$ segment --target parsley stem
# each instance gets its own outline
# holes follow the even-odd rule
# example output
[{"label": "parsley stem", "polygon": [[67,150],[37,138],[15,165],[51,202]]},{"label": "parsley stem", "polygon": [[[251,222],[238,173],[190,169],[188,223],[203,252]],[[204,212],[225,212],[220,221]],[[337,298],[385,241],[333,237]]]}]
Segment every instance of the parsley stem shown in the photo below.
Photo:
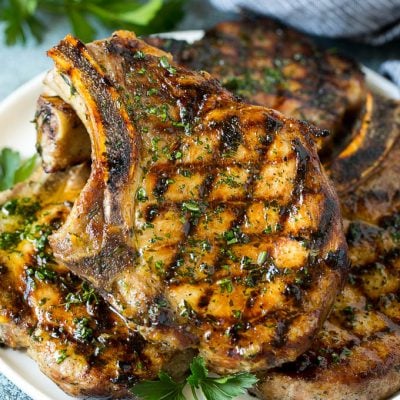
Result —
[{"label": "parsley stem", "polygon": [[193,396],[195,400],[199,400],[197,395],[196,392],[195,387],[194,385],[190,385]]}]

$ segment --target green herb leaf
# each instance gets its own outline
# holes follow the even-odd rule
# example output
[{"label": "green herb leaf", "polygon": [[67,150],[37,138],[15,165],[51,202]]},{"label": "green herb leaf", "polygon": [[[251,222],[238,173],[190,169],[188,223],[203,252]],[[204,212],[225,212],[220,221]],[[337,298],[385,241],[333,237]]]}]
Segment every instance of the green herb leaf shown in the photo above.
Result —
[{"label": "green herb leaf", "polygon": [[8,148],[3,148],[0,154],[0,190],[4,190],[9,188],[13,186],[15,174],[19,167],[21,162],[20,155],[18,152]]},{"label": "green herb leaf", "polygon": [[[197,399],[196,389],[201,389],[204,395],[207,400],[230,400],[244,393],[257,382],[257,378],[253,375],[247,372],[221,377],[208,377],[208,371],[205,365],[204,359],[200,356],[193,359],[190,365],[190,375],[185,379],[191,388],[193,396]],[[159,373],[159,381],[145,381],[137,384],[131,390],[134,394],[145,400],[186,400],[182,392],[186,382],[175,382],[164,372]]]},{"label": "green herb leaf", "polygon": [[182,209],[185,210],[194,212],[198,212],[200,211],[200,207],[196,202],[192,201],[182,202]]},{"label": "green herb leaf", "polygon": [[161,56],[159,60],[160,66],[167,70],[171,75],[175,74],[176,73],[176,69],[172,66],[171,66],[167,57],[165,56]]},{"label": "green herb leaf", "polygon": [[201,387],[204,394],[207,400],[228,400],[233,399],[241,394],[245,394],[247,389],[251,388],[257,381],[257,379],[254,375],[245,372],[237,374],[220,378],[207,378],[201,383]]},{"label": "green herb leaf", "polygon": [[26,180],[33,172],[36,166],[37,159],[37,155],[36,154],[22,162],[18,169],[16,171],[14,177],[14,184]]},{"label": "green herb leaf", "polygon": [[[42,40],[42,35],[47,29],[37,17],[38,13],[43,11],[47,14],[67,16],[75,34],[84,41],[91,41],[95,36],[96,32],[90,18],[94,18],[103,24],[114,28],[134,30],[138,35],[170,30],[176,25],[183,16],[183,5],[186,0],[150,0],[146,1],[136,0],[83,0],[76,1],[56,0],[0,0],[0,21],[4,21],[5,41],[9,46],[19,42],[25,43],[29,35],[34,36],[38,41]],[[49,23],[53,20],[49,18]]]},{"label": "green herb leaf", "polygon": [[265,251],[261,251],[258,256],[257,260],[257,264],[261,266],[262,265],[265,263],[268,258],[268,253]]},{"label": "green herb leaf", "polygon": [[170,378],[169,375],[164,372],[159,372],[159,381],[144,381],[135,385],[131,390],[134,394],[144,400],[186,400],[182,392],[185,382],[181,383],[177,383]]},{"label": "green herb leaf", "polygon": [[85,42],[89,42],[93,40],[95,36],[96,31],[87,18],[83,13],[76,9],[70,7],[67,11],[68,16],[74,33],[79,39]]},{"label": "green herb leaf", "polygon": [[36,155],[26,160],[21,163],[21,158],[19,152],[13,150],[9,148],[3,148],[0,153],[0,191],[10,188],[16,183],[20,182],[26,179],[30,176],[34,169],[36,165]]},{"label": "green herb leaf", "polygon": [[[114,7],[100,7],[96,4],[88,4],[88,10],[102,19],[117,22],[122,22],[142,26],[149,24],[150,22],[161,8],[163,4],[163,0],[151,0],[144,4],[136,2],[125,3],[117,2],[114,3]],[[106,6],[105,2],[104,6]]]},{"label": "green herb leaf", "polygon": [[198,388],[203,380],[207,378],[208,372],[206,368],[204,359],[202,357],[198,356],[193,359],[191,365],[190,363],[190,368],[191,374],[187,379],[187,383],[188,381],[189,385]]},{"label": "green herb leaf", "polygon": [[37,40],[41,40],[43,31],[43,27],[41,23],[34,15],[36,12],[38,5],[38,0],[3,0],[0,4],[0,21],[5,21],[5,36],[6,44],[11,45],[16,43],[19,41],[25,44],[27,35],[30,32]]}]

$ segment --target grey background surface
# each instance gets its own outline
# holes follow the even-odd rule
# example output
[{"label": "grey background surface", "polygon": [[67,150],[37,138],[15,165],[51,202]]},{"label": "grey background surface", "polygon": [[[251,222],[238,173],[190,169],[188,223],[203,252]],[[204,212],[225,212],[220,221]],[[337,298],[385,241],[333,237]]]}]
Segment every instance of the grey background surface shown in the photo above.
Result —
[{"label": "grey background surface", "polygon": [[[50,62],[45,55],[46,50],[59,41],[61,37],[70,32],[69,26],[65,18],[54,18],[48,25],[49,29],[45,34],[43,43],[37,45],[34,41],[30,41],[24,46],[6,47],[3,43],[2,25],[0,23],[0,58],[1,62],[0,85],[0,101],[15,90],[19,86],[51,66]],[[380,47],[375,47],[342,40],[315,38],[324,47],[336,48],[340,51],[354,58],[372,69],[377,70],[382,62],[389,59],[400,59],[400,40],[392,42]],[[175,30],[200,29],[205,29],[220,21],[237,17],[233,14],[217,11],[202,0],[190,0],[187,5],[187,11],[184,20],[177,26]],[[0,400],[31,400],[23,393],[10,382],[0,373]],[[99,29],[99,37],[107,36],[111,30]]]}]

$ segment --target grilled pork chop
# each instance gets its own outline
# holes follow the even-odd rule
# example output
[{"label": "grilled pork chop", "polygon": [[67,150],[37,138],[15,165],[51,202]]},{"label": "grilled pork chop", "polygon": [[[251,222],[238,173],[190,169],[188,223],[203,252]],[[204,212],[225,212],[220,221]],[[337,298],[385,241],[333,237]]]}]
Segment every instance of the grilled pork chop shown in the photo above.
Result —
[{"label": "grilled pork chop", "polygon": [[[0,341],[8,346],[27,349],[29,354],[38,364],[42,371],[52,379],[67,393],[74,396],[87,396],[116,397],[128,395],[128,387],[139,379],[154,379],[160,369],[166,369],[178,376],[183,373],[191,357],[189,353],[173,354],[162,347],[148,344],[136,333],[129,331],[124,321],[117,314],[113,313],[92,287],[75,276],[65,267],[55,262],[48,244],[48,236],[62,224],[72,205],[85,183],[88,175],[88,167],[78,166],[64,173],[46,174],[41,170],[36,172],[30,181],[17,185],[14,189],[0,194]],[[173,369],[169,365],[172,355],[174,360]]]},{"label": "grilled pork chop", "polygon": [[263,377],[258,389],[259,398],[267,400],[283,399],[290,400],[322,399],[337,400],[377,400],[386,398],[400,389],[400,167],[398,163],[400,152],[400,103],[368,95],[363,116],[348,147],[342,151],[332,165],[330,171],[338,189],[344,215],[347,220],[347,239],[352,266],[347,284],[335,303],[333,310],[310,350],[300,356],[295,363],[288,364]]},{"label": "grilled pork chop", "polygon": [[240,21],[223,22],[206,32],[204,37],[193,44],[161,38],[145,38],[147,42],[172,53],[177,62],[191,69],[207,71],[222,82],[225,87],[252,104],[258,104],[276,109],[287,116],[307,120],[332,133],[328,136],[322,137],[318,140],[319,147],[323,145],[325,151],[331,150],[332,141],[336,136],[339,141],[347,134],[347,127],[358,117],[358,112],[364,101],[366,92],[364,76],[355,62],[344,57],[318,48],[304,35],[267,18],[251,18]]},{"label": "grilled pork chop", "polygon": [[173,349],[198,348],[213,370],[221,373],[269,368],[294,359],[305,350],[326,317],[347,267],[346,251],[336,197],[319,163],[310,135],[319,135],[320,131],[268,109],[244,104],[224,89],[206,73],[192,73],[174,64],[169,55],[144,43],[128,32],[117,32],[113,37],[87,46],[69,36],[49,52],[56,65],[49,82],[56,93],[74,108],[90,135],[92,144],[92,172],[64,225],[52,235],[51,242],[56,257],[80,276],[90,281],[114,307],[132,323],[150,342],[169,344]]}]

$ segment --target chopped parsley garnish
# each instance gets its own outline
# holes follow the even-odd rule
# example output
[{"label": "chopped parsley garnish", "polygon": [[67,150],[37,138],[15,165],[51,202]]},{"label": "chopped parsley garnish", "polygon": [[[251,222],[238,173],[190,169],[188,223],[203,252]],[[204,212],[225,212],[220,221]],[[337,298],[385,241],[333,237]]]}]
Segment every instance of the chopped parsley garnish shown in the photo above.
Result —
[{"label": "chopped parsley garnish", "polygon": [[231,230],[224,232],[223,237],[226,241],[227,245],[230,245],[238,243],[246,243],[249,241],[249,237],[245,234],[241,232],[239,228],[232,228]]},{"label": "chopped parsley garnish", "polygon": [[200,205],[193,201],[189,201],[187,202],[183,202],[182,205],[182,209],[194,212],[199,212],[200,210]]},{"label": "chopped parsley garnish", "polygon": [[242,315],[242,312],[239,310],[233,310],[232,312],[233,316],[237,319],[240,319]]},{"label": "chopped parsley garnish", "polygon": [[14,199],[10,200],[3,204],[1,208],[2,213],[8,216],[17,216],[23,218],[25,224],[33,222],[36,218],[36,213],[40,208],[40,204],[36,201],[32,201],[28,198],[24,198],[20,199]]},{"label": "chopped parsley garnish", "polygon": [[285,83],[285,79],[283,75],[281,70],[278,68],[266,68],[264,71],[264,88],[267,92],[271,91],[274,87],[278,85],[282,85]]},{"label": "chopped parsley garnish", "polygon": [[164,262],[161,260],[157,260],[155,263],[155,267],[158,272],[160,273],[164,273],[165,271],[164,266]]},{"label": "chopped parsley garnish", "polygon": [[135,52],[134,55],[134,59],[138,59],[141,60],[145,59],[145,55],[143,51],[139,50]]},{"label": "chopped parsley garnish", "polygon": [[35,278],[41,281],[54,281],[57,277],[56,273],[47,266],[42,266],[36,269],[28,268],[27,271],[28,276],[35,276]]},{"label": "chopped parsley garnish", "polygon": [[232,293],[233,289],[233,287],[231,279],[227,278],[225,278],[218,281],[217,282],[217,283],[220,287],[221,293],[227,292],[228,293]]},{"label": "chopped parsley garnish", "polygon": [[84,282],[80,290],[76,293],[71,293],[73,292],[68,293],[65,299],[66,301],[65,306],[68,311],[71,305],[72,304],[87,304],[85,305],[94,304],[98,304],[99,301],[93,287],[90,287],[88,283]]},{"label": "chopped parsley garnish", "polygon": [[56,360],[57,365],[58,364],[60,364],[68,357],[67,353],[67,350],[65,349],[58,351],[58,356]]},{"label": "chopped parsley garnish", "polygon": [[93,334],[93,330],[89,325],[90,320],[85,317],[81,317],[83,318],[74,318],[73,322],[75,323],[76,327],[74,334],[74,337],[79,340],[84,341],[88,341],[92,338]]},{"label": "chopped parsley garnish", "polygon": [[17,230],[13,232],[1,232],[0,235],[0,248],[1,250],[5,250],[14,249],[22,239],[22,232],[18,230]]},{"label": "chopped parsley garnish", "polygon": [[167,57],[165,56],[161,56],[159,62],[161,67],[162,67],[168,71],[171,75],[174,75],[176,73],[176,69],[172,66],[171,66]]},{"label": "chopped parsley garnish", "polygon": [[265,251],[263,251],[259,253],[257,260],[257,264],[261,266],[262,265],[267,261],[268,257],[268,253]]},{"label": "chopped parsley garnish", "polygon": [[144,202],[148,200],[147,194],[144,188],[142,187],[137,190],[137,198],[140,202]]}]

